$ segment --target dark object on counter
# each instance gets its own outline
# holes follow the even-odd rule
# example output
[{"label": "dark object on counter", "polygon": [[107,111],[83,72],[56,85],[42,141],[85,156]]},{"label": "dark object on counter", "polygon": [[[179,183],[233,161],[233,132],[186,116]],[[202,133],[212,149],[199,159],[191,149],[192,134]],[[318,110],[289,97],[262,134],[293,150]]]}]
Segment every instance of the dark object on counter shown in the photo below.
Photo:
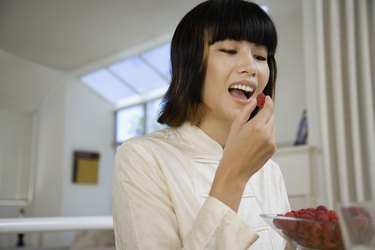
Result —
[{"label": "dark object on counter", "polygon": [[303,113],[299,126],[296,140],[294,143],[295,146],[299,145],[303,145],[307,144],[308,132],[307,114],[307,110],[305,109],[303,112]]}]

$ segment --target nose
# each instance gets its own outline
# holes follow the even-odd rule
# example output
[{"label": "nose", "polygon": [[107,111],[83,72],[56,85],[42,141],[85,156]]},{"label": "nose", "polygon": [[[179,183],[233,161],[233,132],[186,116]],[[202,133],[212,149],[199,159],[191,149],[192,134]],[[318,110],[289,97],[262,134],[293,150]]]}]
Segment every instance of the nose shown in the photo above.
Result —
[{"label": "nose", "polygon": [[238,73],[243,74],[247,74],[251,76],[253,76],[257,75],[257,69],[255,61],[252,55],[243,55],[239,63],[238,69]]}]

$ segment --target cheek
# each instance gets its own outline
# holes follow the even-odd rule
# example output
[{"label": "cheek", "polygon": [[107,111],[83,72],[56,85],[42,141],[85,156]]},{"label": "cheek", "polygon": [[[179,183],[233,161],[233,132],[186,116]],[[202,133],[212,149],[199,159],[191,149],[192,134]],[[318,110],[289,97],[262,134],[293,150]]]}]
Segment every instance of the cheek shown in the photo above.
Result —
[{"label": "cheek", "polygon": [[263,89],[266,86],[269,79],[270,74],[270,70],[267,64],[265,67],[264,64],[261,68],[259,76],[259,84],[262,85]]},{"label": "cheek", "polygon": [[219,87],[223,81],[224,83],[225,81],[225,72],[228,71],[227,66],[222,63],[218,63],[220,62],[218,59],[217,61],[211,62],[208,63],[205,76],[204,83],[204,88],[208,90],[212,91]]},{"label": "cheek", "polygon": [[217,59],[219,60],[214,61],[210,61],[207,65],[206,74],[206,78],[210,79],[214,79],[219,78],[221,74],[227,70],[228,70],[228,65],[226,65],[224,61]]}]

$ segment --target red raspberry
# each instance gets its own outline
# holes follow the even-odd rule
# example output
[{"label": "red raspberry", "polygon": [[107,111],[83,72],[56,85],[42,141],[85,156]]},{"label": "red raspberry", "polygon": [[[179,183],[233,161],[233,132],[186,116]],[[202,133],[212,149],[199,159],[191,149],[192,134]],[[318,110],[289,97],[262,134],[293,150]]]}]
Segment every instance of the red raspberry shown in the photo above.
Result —
[{"label": "red raspberry", "polygon": [[320,237],[323,230],[323,228],[321,224],[317,223],[313,223],[313,224],[310,229],[310,231],[312,238],[318,238]]},{"label": "red raspberry", "polygon": [[263,93],[261,93],[256,97],[257,101],[257,106],[261,108],[262,108],[265,102],[265,94]]},{"label": "red raspberry", "polygon": [[334,224],[328,223],[330,224],[326,223],[328,224],[322,224],[323,232],[322,230],[322,235],[325,237],[330,237],[335,234],[335,232],[336,226]]},{"label": "red raspberry", "polygon": [[306,213],[299,216],[299,218],[300,218],[312,220],[314,219],[314,216],[313,216],[308,213]]},{"label": "red raspberry", "polygon": [[316,218],[318,221],[322,221],[326,222],[330,220],[328,216],[328,215],[323,212],[324,213],[318,213],[316,217]]},{"label": "red raspberry", "polygon": [[293,231],[297,229],[298,225],[298,222],[290,220],[290,221],[285,220],[283,225],[285,230],[289,231]]},{"label": "red raspberry", "polygon": [[315,237],[315,236],[313,237],[309,237],[306,242],[306,246],[310,248],[319,248],[321,244],[321,240],[320,237]]},{"label": "red raspberry", "polygon": [[327,211],[329,210],[323,205],[320,205],[316,207],[316,210],[319,210],[317,211],[321,210],[326,212]]},{"label": "red raspberry", "polygon": [[323,238],[323,249],[341,249],[338,246],[338,242],[334,236],[334,235],[330,234],[332,235],[324,235]]},{"label": "red raspberry", "polygon": [[310,224],[305,222],[305,223],[300,224],[298,228],[298,232],[297,232],[299,237],[306,240],[311,237],[310,230],[311,226]]},{"label": "red raspberry", "polygon": [[333,210],[328,210],[327,213],[328,218],[329,216],[329,220],[333,222],[337,222],[337,215],[335,211]]},{"label": "red raspberry", "polygon": [[284,216],[289,217],[296,217],[295,214],[295,212],[294,211],[290,211],[284,214],[286,215]]}]

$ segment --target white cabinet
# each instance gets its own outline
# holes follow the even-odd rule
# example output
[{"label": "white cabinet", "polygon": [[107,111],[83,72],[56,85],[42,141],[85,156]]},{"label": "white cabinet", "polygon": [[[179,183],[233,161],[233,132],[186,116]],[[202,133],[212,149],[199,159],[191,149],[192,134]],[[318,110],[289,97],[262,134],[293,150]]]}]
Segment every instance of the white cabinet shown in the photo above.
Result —
[{"label": "white cabinet", "polygon": [[279,165],[283,174],[289,198],[292,210],[295,210],[304,207],[309,207],[314,206],[314,176],[312,171],[316,164],[317,148],[310,146],[305,145],[301,146],[279,148],[273,158]]}]

